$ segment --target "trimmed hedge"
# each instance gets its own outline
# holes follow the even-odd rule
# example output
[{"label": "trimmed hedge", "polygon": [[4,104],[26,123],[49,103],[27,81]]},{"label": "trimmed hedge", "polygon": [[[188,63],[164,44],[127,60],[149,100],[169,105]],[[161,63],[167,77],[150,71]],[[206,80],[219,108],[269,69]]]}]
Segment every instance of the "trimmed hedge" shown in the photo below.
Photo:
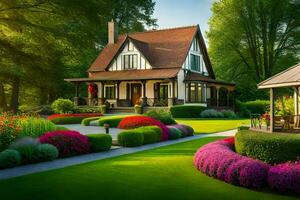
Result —
[{"label": "trimmed hedge", "polygon": [[99,122],[99,126],[103,126],[105,124],[109,124],[109,126],[114,128],[118,127],[119,124],[121,120],[129,116],[135,116],[133,115],[121,115],[119,116],[109,116],[100,118],[98,122]]},{"label": "trimmed hedge", "polygon": [[236,106],[235,106],[239,116],[242,117],[249,117],[251,113],[252,114],[263,114],[269,110],[269,101],[263,100],[257,100],[255,101],[242,102],[238,101],[236,102]]},{"label": "trimmed hedge", "polygon": [[87,118],[85,117],[73,117],[69,116],[71,117],[64,117],[52,119],[51,122],[53,122],[55,124],[61,124],[59,125],[68,124],[79,124],[81,123],[83,119]]},{"label": "trimmed hedge", "polygon": [[270,134],[244,130],[238,132],[235,137],[235,146],[236,150],[239,154],[247,156],[253,158],[258,159],[271,164],[297,160],[300,154],[300,135],[284,133],[274,133]]},{"label": "trimmed hedge", "polygon": [[18,166],[21,162],[21,156],[19,152],[15,150],[11,149],[7,149],[1,152],[0,153],[0,169],[8,168]]},{"label": "trimmed hedge", "polygon": [[47,119],[56,124],[79,124],[81,123],[83,119],[93,117],[99,117],[103,115],[100,113],[78,113],[76,114],[55,114],[48,117],[49,118]]},{"label": "trimmed hedge", "polygon": [[172,140],[178,139],[182,137],[182,133],[178,128],[172,127],[169,126],[168,129],[169,127],[170,134],[169,139]]},{"label": "trimmed hedge", "polygon": [[144,141],[144,134],[139,131],[137,131],[133,129],[134,130],[127,130],[122,132],[117,135],[119,145],[126,147],[134,147],[143,145]]},{"label": "trimmed hedge", "polygon": [[207,108],[202,106],[196,105],[176,105],[171,107],[170,110],[171,113],[174,118],[199,118],[201,112],[205,110]]},{"label": "trimmed hedge", "polygon": [[172,127],[176,128],[180,130],[182,134],[182,138],[183,137],[193,136],[194,134],[194,129],[190,126],[182,124],[179,124],[170,126],[167,127]]},{"label": "trimmed hedge", "polygon": [[170,112],[166,110],[162,109],[158,109],[160,110],[151,110],[146,112],[145,115],[146,116],[152,117],[153,118],[161,122],[166,125],[177,124],[175,120],[172,116]]},{"label": "trimmed hedge", "polygon": [[100,117],[92,117],[86,118],[81,121],[81,125],[85,126],[89,126],[91,121],[95,121],[100,119],[102,117],[98,116]]},{"label": "trimmed hedge", "polygon": [[104,133],[102,134],[88,134],[86,135],[88,138],[90,145],[91,151],[94,152],[106,151],[110,149],[112,145],[112,137],[108,134],[104,134]]},{"label": "trimmed hedge", "polygon": [[157,126],[144,126],[146,127],[142,127],[134,129],[135,130],[141,132],[144,136],[144,140],[143,144],[149,144],[153,143],[160,142],[161,137],[162,133],[162,130]]}]

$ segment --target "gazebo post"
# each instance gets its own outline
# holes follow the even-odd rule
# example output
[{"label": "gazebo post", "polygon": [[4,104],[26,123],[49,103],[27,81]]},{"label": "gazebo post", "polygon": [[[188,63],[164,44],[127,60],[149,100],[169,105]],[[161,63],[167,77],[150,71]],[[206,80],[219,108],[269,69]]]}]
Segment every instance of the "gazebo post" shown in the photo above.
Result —
[{"label": "gazebo post", "polygon": [[299,115],[299,87],[295,87],[293,88],[294,90],[294,113],[295,115]]},{"label": "gazebo post", "polygon": [[274,130],[274,122],[275,124],[274,119],[274,88],[270,88],[270,132],[273,132]]},{"label": "gazebo post", "polygon": [[77,107],[79,104],[79,99],[80,93],[79,95],[80,91],[80,82],[75,82],[75,92],[74,103]]}]

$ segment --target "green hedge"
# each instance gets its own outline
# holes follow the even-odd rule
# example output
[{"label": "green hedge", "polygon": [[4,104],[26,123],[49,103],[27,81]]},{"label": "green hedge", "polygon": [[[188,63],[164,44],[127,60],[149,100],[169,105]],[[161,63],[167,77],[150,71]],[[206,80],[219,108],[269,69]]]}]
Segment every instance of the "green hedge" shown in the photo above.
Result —
[{"label": "green hedge", "polygon": [[55,118],[50,121],[53,122],[55,124],[79,124],[83,121],[82,120],[86,118],[87,117],[81,117],[75,116],[77,117],[68,116],[70,117],[65,117]]},{"label": "green hedge", "polygon": [[161,122],[166,125],[177,124],[175,120],[172,116],[172,114],[167,110],[163,109],[159,109],[157,110],[151,110],[146,112],[145,115],[153,118]]},{"label": "green hedge", "polygon": [[276,163],[281,163],[289,161],[293,161],[299,158],[300,152],[300,135],[284,133],[271,133],[273,134],[268,133],[256,132],[247,130],[243,130],[238,132],[235,136],[235,148],[238,153],[247,156],[264,161],[265,162],[273,164]]},{"label": "green hedge", "polygon": [[105,124],[109,124],[110,127],[117,127],[121,120],[126,117],[131,116],[135,116],[133,115],[122,115],[118,116],[109,116],[100,118],[98,122],[99,122],[99,126],[103,126]]},{"label": "green hedge", "polygon": [[8,168],[13,167],[20,165],[21,161],[21,156],[19,152],[15,150],[9,149],[3,150],[5,151],[0,152],[0,169]]},{"label": "green hedge", "polygon": [[131,147],[140,146],[144,144],[144,134],[141,132],[133,129],[131,130],[127,130],[122,132],[118,134],[118,141],[119,145],[126,147]]},{"label": "green hedge", "polygon": [[91,121],[95,121],[100,119],[102,117],[88,117],[90,118],[86,118],[82,120],[81,125],[85,126],[89,126]]},{"label": "green hedge", "polygon": [[251,113],[252,114],[263,114],[269,110],[269,101],[263,100],[257,100],[255,101],[241,102],[237,101],[236,105],[236,109],[240,117],[249,117]]},{"label": "green hedge", "polygon": [[169,139],[172,140],[178,139],[182,137],[182,132],[177,128],[173,127],[169,127],[170,135],[169,134]]},{"label": "green hedge", "polygon": [[106,151],[110,149],[112,145],[112,137],[108,134],[106,134],[102,133],[104,134],[87,134],[86,136],[88,137],[89,143],[90,143],[92,152],[95,152]]},{"label": "green hedge", "polygon": [[171,113],[174,118],[198,118],[200,117],[200,113],[206,109],[207,108],[202,106],[196,105],[176,105],[171,107],[170,110]]},{"label": "green hedge", "polygon": [[162,131],[159,127],[155,126],[144,126],[146,127],[142,127],[134,129],[136,131],[141,132],[144,136],[144,140],[143,144],[149,144],[153,143],[160,142],[161,137],[162,133]]}]

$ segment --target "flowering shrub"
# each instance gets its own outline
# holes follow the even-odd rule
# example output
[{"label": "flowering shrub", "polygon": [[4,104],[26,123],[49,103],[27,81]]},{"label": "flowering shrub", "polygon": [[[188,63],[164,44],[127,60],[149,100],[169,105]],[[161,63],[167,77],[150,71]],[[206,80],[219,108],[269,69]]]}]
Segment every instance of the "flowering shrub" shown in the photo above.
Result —
[{"label": "flowering shrub", "polygon": [[190,126],[182,124],[178,124],[174,125],[169,126],[175,128],[176,128],[180,130],[182,134],[182,137],[193,136],[194,132],[193,128]]},{"label": "flowering shrub", "polygon": [[7,113],[2,113],[4,114],[0,115],[0,151],[6,148],[15,140],[18,135],[20,131],[20,127],[18,123],[19,118],[17,117],[19,116],[14,116]]},{"label": "flowering shrub", "polygon": [[263,162],[245,157],[235,153],[232,149],[234,148],[234,141],[233,137],[228,139],[222,140],[207,144],[200,148],[196,153],[194,159],[194,164],[198,170],[208,175],[228,182],[233,184],[240,185],[247,187],[252,187],[257,188],[261,187],[265,184],[268,170],[269,166]]},{"label": "flowering shrub", "polygon": [[294,163],[288,162],[282,164],[276,165],[271,167],[268,174],[268,183],[271,188],[276,190],[280,192],[300,192],[300,163]]},{"label": "flowering shrub", "polygon": [[63,131],[57,131],[49,132],[41,136],[39,139],[41,143],[46,143],[54,145],[58,150],[59,152],[59,156],[62,157],[72,156],[75,155],[87,153],[90,151],[90,146],[88,141],[88,137],[80,134],[79,132],[75,131],[61,130]]},{"label": "flowering shrub", "polygon": [[126,117],[119,122],[118,128],[125,129],[131,129],[140,127],[144,126],[148,126],[155,125],[161,128],[162,132],[161,139],[161,141],[164,141],[169,139],[169,129],[162,123],[150,117],[144,116],[128,116],[130,117]]}]

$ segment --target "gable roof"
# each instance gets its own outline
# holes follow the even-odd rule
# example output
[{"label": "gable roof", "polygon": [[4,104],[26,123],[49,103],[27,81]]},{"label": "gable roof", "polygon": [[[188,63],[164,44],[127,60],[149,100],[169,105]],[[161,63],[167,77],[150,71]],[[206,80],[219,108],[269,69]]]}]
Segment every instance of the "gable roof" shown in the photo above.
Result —
[{"label": "gable roof", "polygon": [[273,76],[258,84],[258,88],[260,89],[267,88],[286,87],[291,86],[296,86],[300,85],[300,63],[297,64]]},{"label": "gable roof", "polygon": [[202,51],[209,75],[213,78],[215,77],[207,52],[204,40],[201,33],[199,26],[195,24],[195,26],[182,27],[169,29],[156,30],[141,32],[133,33],[126,35],[120,35],[117,40],[115,44],[107,44],[96,59],[89,68],[88,72],[106,71],[109,66],[115,57],[116,57],[128,40],[132,41],[136,47],[145,57],[153,68],[153,69],[157,68],[161,69],[166,68],[181,68],[187,56],[193,40],[195,36],[199,37],[201,51]]}]

